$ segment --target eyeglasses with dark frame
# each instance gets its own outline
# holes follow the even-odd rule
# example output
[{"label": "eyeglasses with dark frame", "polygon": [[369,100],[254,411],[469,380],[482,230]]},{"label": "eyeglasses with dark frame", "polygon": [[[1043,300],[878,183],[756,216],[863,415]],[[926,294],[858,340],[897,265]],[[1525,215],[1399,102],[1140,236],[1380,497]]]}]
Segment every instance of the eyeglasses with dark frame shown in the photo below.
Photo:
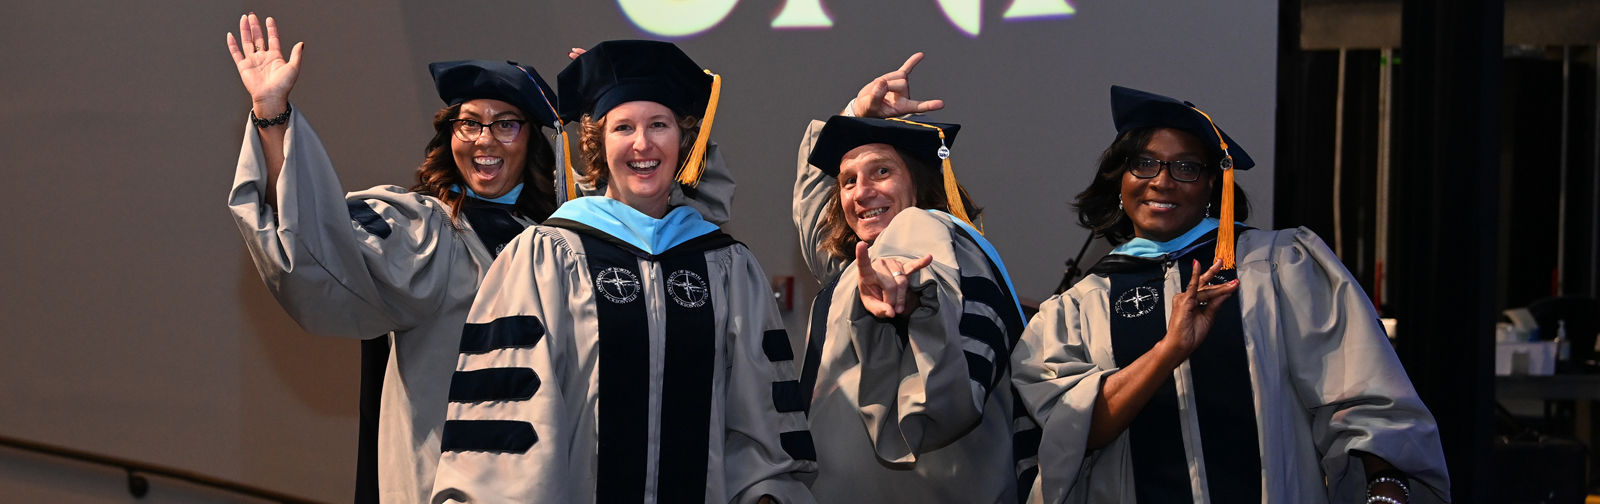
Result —
[{"label": "eyeglasses with dark frame", "polygon": [[491,131],[494,138],[503,143],[509,143],[515,140],[519,133],[521,126],[527,122],[526,120],[514,119],[497,120],[486,124],[470,119],[454,119],[450,121],[456,138],[464,142],[473,142],[480,138],[485,128]]},{"label": "eyeglasses with dark frame", "polygon": [[1207,164],[1184,161],[1165,161],[1144,157],[1131,157],[1124,160],[1129,172],[1139,179],[1152,179],[1159,175],[1162,167],[1166,167],[1170,176],[1175,180],[1181,182],[1192,182],[1198,180],[1206,168]]}]

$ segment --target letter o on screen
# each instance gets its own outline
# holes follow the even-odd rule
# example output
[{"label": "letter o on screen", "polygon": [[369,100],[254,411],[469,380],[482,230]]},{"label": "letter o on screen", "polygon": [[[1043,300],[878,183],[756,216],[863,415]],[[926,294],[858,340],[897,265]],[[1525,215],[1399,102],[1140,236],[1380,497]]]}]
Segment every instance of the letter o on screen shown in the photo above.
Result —
[{"label": "letter o on screen", "polygon": [[639,28],[651,34],[667,37],[684,37],[698,34],[712,28],[728,16],[739,0],[617,0],[626,17]]}]

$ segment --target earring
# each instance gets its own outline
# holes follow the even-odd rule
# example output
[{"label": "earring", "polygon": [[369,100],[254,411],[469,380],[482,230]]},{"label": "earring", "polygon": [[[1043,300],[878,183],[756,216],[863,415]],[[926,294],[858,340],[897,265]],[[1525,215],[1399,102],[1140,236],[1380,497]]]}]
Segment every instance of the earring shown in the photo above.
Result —
[{"label": "earring", "polygon": [[1119,198],[1119,202],[1118,204],[1119,210],[1124,210],[1122,201]]},{"label": "earring", "polygon": [[1206,212],[1205,216],[1209,218],[1210,217],[1211,205],[1212,205],[1209,201],[1206,208]]}]

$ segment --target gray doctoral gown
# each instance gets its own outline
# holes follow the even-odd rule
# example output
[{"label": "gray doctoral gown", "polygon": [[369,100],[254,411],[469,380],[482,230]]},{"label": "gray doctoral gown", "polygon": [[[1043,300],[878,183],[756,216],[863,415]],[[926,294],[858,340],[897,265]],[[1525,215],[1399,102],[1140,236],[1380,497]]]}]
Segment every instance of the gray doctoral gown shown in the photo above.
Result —
[{"label": "gray doctoral gown", "polygon": [[816,226],[835,180],[806,162],[824,123],[813,120],[800,147],[793,212],[804,255],[814,275],[823,283],[838,275],[829,309],[809,414],[819,471],[811,488],[819,502],[990,503],[1016,501],[1017,472],[1012,453],[1013,414],[1007,362],[1010,340],[1021,334],[1021,319],[1006,283],[984,252],[948,215],[914,208],[901,211],[871,246],[871,257],[913,260],[931,254],[934,262],[910,276],[910,289],[919,296],[922,306],[911,313],[904,328],[872,316],[859,302],[859,277],[854,262],[839,261],[820,248],[825,231]]},{"label": "gray doctoral gown", "polygon": [[[378,432],[378,482],[381,502],[411,504],[426,501],[431,494],[450,381],[456,363],[460,334],[469,306],[493,257],[478,239],[465,218],[452,227],[449,207],[438,199],[394,186],[381,186],[346,194],[316,133],[297,107],[292,113],[285,139],[285,160],[276,188],[266,188],[266,163],[258,131],[248,122],[228,205],[262,279],[278,302],[301,327],[318,334],[366,339],[390,333],[391,350],[383,385]],[[726,222],[735,185],[714,144],[695,200],[674,189],[672,204],[693,206],[714,223]],[[264,203],[267,190],[277,190],[277,209]]]},{"label": "gray doctoral gown", "polygon": [[[1293,504],[1365,501],[1365,470],[1352,449],[1376,454],[1411,476],[1412,503],[1449,502],[1449,483],[1435,421],[1416,394],[1385,335],[1371,302],[1335,255],[1308,229],[1275,231],[1247,230],[1237,240],[1239,298],[1260,444],[1263,502]],[[1094,404],[1106,376],[1117,371],[1110,331],[1113,307],[1108,277],[1091,274],[1066,292],[1044,302],[1013,354],[1013,379],[1024,403],[1045,428],[1039,452],[1040,486],[1032,494],[1039,503],[1134,503],[1136,494],[1128,430],[1103,449],[1088,451],[1086,445]],[[1180,448],[1187,459],[1195,503],[1213,502],[1205,489],[1206,471],[1194,402],[1196,384],[1187,361],[1174,370],[1183,443]],[[1165,267],[1165,292],[1178,292],[1185,281],[1176,264]],[[1171,296],[1162,296],[1160,309],[1146,315],[1168,319]]]},{"label": "gray doctoral gown", "polygon": [[[643,248],[613,235],[658,236],[672,233],[682,208],[676,209],[653,230],[638,226],[608,234],[564,218],[566,206],[544,225],[532,227],[510,243],[491,269],[469,315],[451,393],[444,447],[432,502],[514,503],[655,502],[755,503],[765,494],[784,504],[815,503],[799,476],[815,469],[802,409],[784,396],[796,379],[792,352],[764,272],[746,247],[716,230],[679,245]],[[618,202],[592,197],[568,203],[568,208],[597,200],[616,206]]]}]

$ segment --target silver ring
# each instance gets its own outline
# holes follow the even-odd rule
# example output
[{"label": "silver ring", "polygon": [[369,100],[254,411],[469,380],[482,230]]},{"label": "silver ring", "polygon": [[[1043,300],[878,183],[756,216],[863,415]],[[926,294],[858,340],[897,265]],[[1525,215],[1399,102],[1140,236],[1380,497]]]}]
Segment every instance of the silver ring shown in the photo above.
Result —
[{"label": "silver ring", "polygon": [[892,273],[893,278],[894,277],[898,277],[905,276],[905,273],[897,271]]},{"label": "silver ring", "polygon": [[1200,307],[1204,307],[1208,305],[1208,301],[1200,301],[1196,304]]}]

